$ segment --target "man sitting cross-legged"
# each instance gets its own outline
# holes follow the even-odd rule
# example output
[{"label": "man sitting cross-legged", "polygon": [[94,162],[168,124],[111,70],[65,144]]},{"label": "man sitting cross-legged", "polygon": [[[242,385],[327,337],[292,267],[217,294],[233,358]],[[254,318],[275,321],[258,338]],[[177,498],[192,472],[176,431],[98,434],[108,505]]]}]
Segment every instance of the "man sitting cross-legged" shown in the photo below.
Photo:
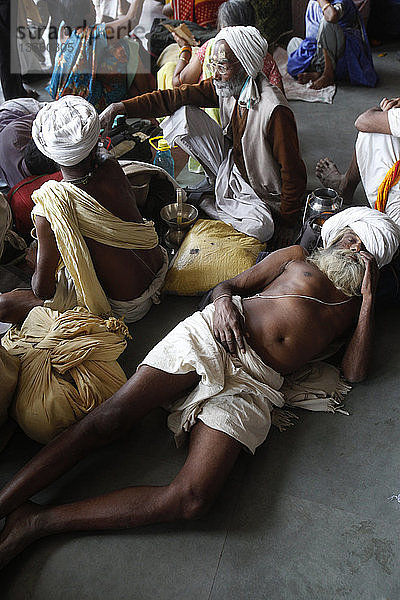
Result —
[{"label": "man sitting cross-legged", "polygon": [[[216,36],[210,66],[213,76],[197,84],[183,85],[177,88],[157,91],[110,105],[101,115],[102,124],[107,131],[117,114],[125,114],[129,117],[158,117],[170,115],[162,124],[164,135],[171,145],[176,142],[186,152],[198,160],[215,188],[215,199],[206,195],[199,206],[210,218],[222,220],[241,232],[265,242],[274,234],[274,226],[269,203],[280,200],[280,219],[277,233],[282,246],[287,244],[286,240],[302,211],[306,179],[305,167],[300,155],[295,118],[282,92],[270,84],[262,72],[268,44],[257,29],[251,26],[224,27]],[[221,127],[203,111],[202,107],[220,108]]]},{"label": "man sitting cross-legged", "polygon": [[316,175],[324,186],[333,188],[342,195],[345,203],[350,204],[357,187],[361,180],[369,204],[390,216],[400,226],[400,98],[383,98],[379,107],[372,107],[357,117],[355,125],[358,132],[353,159],[345,173],[341,173],[330,158],[321,158],[316,165]]},{"label": "man sitting cross-legged", "polygon": [[[48,181],[31,196],[35,204],[32,213],[36,227],[38,250],[31,290],[16,290],[0,296],[0,321],[15,323],[21,322],[33,307],[42,305],[62,312],[77,305],[83,306],[96,315],[124,316],[128,323],[138,320],[149,310],[163,283],[168,263],[166,253],[158,244],[158,238],[152,222],[144,222],[139,212],[129,183],[118,163],[108,155],[101,155],[98,146],[100,124],[96,109],[85,100],[77,96],[65,96],[56,102],[48,104],[40,110],[32,126],[32,137],[42,153],[60,165],[64,179],[60,181]],[[64,268],[58,267],[61,258]]]},{"label": "man sitting cross-legged", "polygon": [[[309,257],[299,245],[276,251],[247,271],[217,286],[213,293],[213,303],[180,323],[150,352],[127,383],[107,401],[69,428],[43,449],[0,491],[0,518],[8,515],[0,540],[0,565],[4,564],[35,540],[52,534],[69,531],[128,528],[151,523],[198,517],[209,507],[219,492],[243,447],[253,452],[264,440],[270,427],[272,408],[283,405],[284,398],[280,390],[284,377],[322,354],[335,339],[353,331],[342,362],[344,376],[351,381],[360,381],[366,376],[370,345],[377,269],[374,257],[364,250],[360,237],[347,230],[332,246]],[[27,501],[31,496],[66,472],[90,452],[124,435],[144,415],[158,405],[170,410],[169,425],[178,437],[191,430],[189,452],[185,465],[169,485],[158,487],[130,487],[97,497],[64,505],[44,507]]]}]

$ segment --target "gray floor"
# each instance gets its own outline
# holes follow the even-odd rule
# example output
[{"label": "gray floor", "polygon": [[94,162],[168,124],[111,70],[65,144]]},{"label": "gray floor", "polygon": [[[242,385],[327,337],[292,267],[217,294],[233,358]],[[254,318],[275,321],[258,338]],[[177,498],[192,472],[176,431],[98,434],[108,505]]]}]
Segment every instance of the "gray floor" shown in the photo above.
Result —
[{"label": "gray floor", "polygon": [[[349,416],[300,412],[297,426],[281,434],[274,429],[255,457],[241,456],[219,500],[208,516],[194,523],[153,526],[125,532],[64,535],[43,540],[27,550],[2,573],[1,598],[11,600],[53,600],[76,599],[137,600],[169,599],[216,600],[248,599],[291,600],[397,600],[400,596],[400,502],[389,498],[400,493],[400,420],[398,374],[400,361],[395,308],[378,313],[372,371],[367,382],[355,386],[348,398]],[[66,502],[128,485],[143,484],[161,485],[170,481],[184,461],[186,449],[176,450],[161,411],[155,411],[124,440],[96,453],[36,498],[39,502]],[[358,114],[381,99],[398,93],[400,63],[396,58],[397,46],[390,46],[385,57],[374,57],[381,80],[376,90],[339,86],[333,105],[292,103],[297,119],[302,151],[307,167],[310,190],[318,186],[313,171],[317,159],[328,154],[344,169],[351,157],[355,133],[353,123]],[[197,298],[168,297],[143,320],[132,328],[134,338],[122,359],[123,366],[129,375],[149,348],[172,326],[196,307]],[[0,484],[7,481],[40,447],[18,433],[0,457]],[[356,201],[363,202],[363,194],[359,190]]]}]

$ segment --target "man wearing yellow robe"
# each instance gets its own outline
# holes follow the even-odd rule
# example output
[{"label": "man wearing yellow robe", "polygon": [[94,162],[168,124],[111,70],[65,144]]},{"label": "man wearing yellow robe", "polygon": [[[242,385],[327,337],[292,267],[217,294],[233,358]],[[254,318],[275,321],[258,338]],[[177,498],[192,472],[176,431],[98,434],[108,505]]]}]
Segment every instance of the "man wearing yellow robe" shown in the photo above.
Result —
[{"label": "man wearing yellow robe", "polygon": [[43,306],[62,311],[78,306],[86,307],[92,314],[124,316],[127,323],[141,318],[158,299],[157,295],[163,283],[167,268],[166,252],[160,247],[153,223],[143,221],[128,181],[118,163],[110,157],[99,157],[98,144],[100,128],[98,115],[92,105],[80,97],[66,96],[58,101],[47,105],[39,112],[34,122],[32,131],[33,139],[42,152],[60,165],[64,178],[61,182],[48,181],[33,196],[34,203],[33,216],[38,242],[37,260],[32,280],[32,289],[12,291],[0,297],[0,321],[20,323],[34,306]]}]

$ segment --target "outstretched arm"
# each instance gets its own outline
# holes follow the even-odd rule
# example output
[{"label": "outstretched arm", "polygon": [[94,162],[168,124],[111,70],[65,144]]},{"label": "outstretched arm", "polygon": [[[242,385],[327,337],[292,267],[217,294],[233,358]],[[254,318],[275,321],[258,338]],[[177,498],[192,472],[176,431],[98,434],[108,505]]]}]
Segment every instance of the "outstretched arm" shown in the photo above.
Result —
[{"label": "outstretched arm", "polygon": [[239,350],[245,352],[244,340],[246,336],[244,320],[236,306],[232,301],[232,296],[237,295],[245,297],[262,290],[281,274],[288,262],[294,260],[305,260],[305,250],[300,246],[290,246],[290,247],[278,250],[272,253],[259,263],[231,279],[224,281],[215,287],[212,294],[212,299],[215,305],[214,322],[214,335],[217,341],[221,343],[227,352],[234,354]]},{"label": "outstretched arm", "polygon": [[349,343],[342,361],[342,369],[345,379],[351,382],[360,382],[366,378],[370,359],[370,355],[372,344],[375,296],[379,273],[375,259],[367,252],[361,252],[366,268],[361,290],[362,300],[357,326]]},{"label": "outstretched arm", "polygon": [[101,113],[100,118],[101,125],[104,129],[106,134],[111,129],[115,116],[120,114],[124,114],[129,117],[133,117],[150,118],[170,115],[182,106],[189,105],[200,107],[219,107],[218,97],[211,79],[207,79],[198,84],[188,85],[184,85],[178,88],[162,90],[158,90],[128,99],[124,101],[111,104]]}]

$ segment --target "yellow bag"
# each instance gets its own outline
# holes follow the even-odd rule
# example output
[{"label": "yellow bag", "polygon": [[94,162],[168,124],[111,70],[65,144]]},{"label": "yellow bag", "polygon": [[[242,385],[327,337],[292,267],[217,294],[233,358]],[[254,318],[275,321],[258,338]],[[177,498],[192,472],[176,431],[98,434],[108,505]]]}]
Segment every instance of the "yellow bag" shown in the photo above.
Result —
[{"label": "yellow bag", "polygon": [[186,236],[167,275],[163,291],[179,295],[195,295],[204,293],[222,281],[233,277],[255,264],[258,254],[265,249],[266,245],[255,238],[236,231],[232,226],[220,221],[199,219]]},{"label": "yellow bag", "polygon": [[126,376],[117,362],[119,356],[126,347],[125,336],[128,329],[113,317],[106,320],[91,314],[82,306],[60,313],[44,307],[37,307],[31,310],[20,329],[14,327],[2,338],[2,345],[11,354],[20,358],[21,363],[19,379],[12,414],[26,434],[40,443],[47,443],[67,427],[82,417],[117,391],[126,381]]}]

